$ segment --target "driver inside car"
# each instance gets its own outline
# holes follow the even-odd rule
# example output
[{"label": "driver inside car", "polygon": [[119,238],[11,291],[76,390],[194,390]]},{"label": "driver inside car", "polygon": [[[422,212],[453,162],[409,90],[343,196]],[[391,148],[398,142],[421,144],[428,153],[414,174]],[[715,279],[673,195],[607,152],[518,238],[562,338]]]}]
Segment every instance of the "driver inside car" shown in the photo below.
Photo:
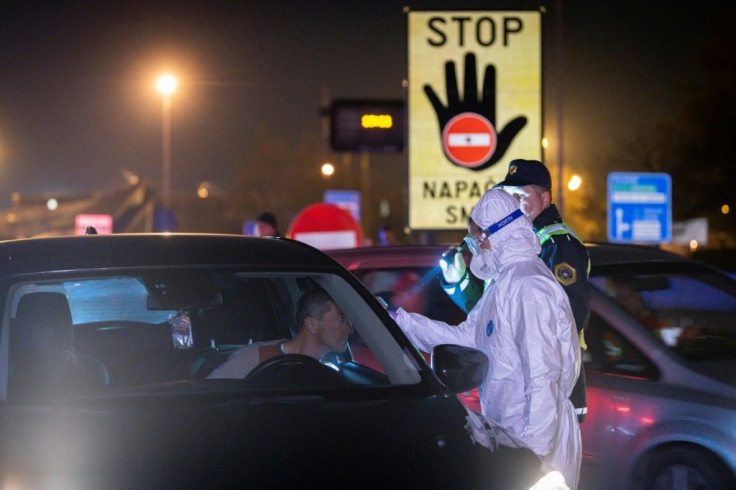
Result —
[{"label": "driver inside car", "polygon": [[318,360],[327,352],[342,352],[346,349],[348,337],[354,332],[352,326],[343,313],[333,301],[326,291],[321,288],[315,288],[304,293],[297,302],[296,313],[297,334],[294,338],[257,342],[247,345],[236,351],[221,365],[214,370],[207,378],[243,379],[257,366],[263,362],[280,355],[291,354],[302,354]]}]

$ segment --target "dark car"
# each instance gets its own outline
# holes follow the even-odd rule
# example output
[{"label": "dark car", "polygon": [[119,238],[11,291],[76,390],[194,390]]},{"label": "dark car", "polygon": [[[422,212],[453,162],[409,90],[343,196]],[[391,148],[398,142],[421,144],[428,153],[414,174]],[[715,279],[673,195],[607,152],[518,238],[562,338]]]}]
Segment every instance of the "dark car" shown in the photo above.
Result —
[{"label": "dark car", "polygon": [[[538,459],[527,449],[496,445],[495,427],[485,426],[454,395],[478,385],[488,364],[480,352],[456,346],[441,346],[434,354],[434,372],[398,328],[382,305],[354,276],[325,254],[302,243],[289,240],[235,236],[166,234],[162,235],[99,235],[0,242],[0,292],[2,315],[0,350],[0,485],[4,488],[387,488],[529,488],[540,476]],[[243,345],[295,335],[295,304],[303,292],[318,286],[325,289],[355,328],[347,349],[317,360],[303,356],[276,356],[257,367],[244,379],[211,379],[206,376]],[[355,362],[353,347],[360,352],[362,362]]]},{"label": "dark car", "polygon": [[[584,355],[589,413],[581,428],[583,443],[583,462],[580,489],[724,489],[736,488],[736,281],[716,268],[652,247],[617,244],[588,244],[592,265],[589,283],[591,288],[591,318],[585,334],[587,345]],[[328,252],[394,308],[398,306],[455,324],[464,319],[462,311],[451,303],[440,286],[439,260],[447,246],[419,246],[358,248]],[[471,409],[480,409],[472,392],[464,400]]]}]

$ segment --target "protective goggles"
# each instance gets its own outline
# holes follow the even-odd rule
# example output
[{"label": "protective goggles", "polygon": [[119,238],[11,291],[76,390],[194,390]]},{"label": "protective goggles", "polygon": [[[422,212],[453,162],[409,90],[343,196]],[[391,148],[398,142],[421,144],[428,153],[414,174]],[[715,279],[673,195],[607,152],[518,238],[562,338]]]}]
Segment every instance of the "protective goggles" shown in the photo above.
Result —
[{"label": "protective goggles", "polygon": [[487,229],[481,231],[480,236],[476,236],[469,234],[464,237],[464,241],[467,245],[469,250],[474,256],[481,252],[482,242],[490,236],[509,224],[524,214],[519,208],[513,212],[495,223],[491,224]]}]

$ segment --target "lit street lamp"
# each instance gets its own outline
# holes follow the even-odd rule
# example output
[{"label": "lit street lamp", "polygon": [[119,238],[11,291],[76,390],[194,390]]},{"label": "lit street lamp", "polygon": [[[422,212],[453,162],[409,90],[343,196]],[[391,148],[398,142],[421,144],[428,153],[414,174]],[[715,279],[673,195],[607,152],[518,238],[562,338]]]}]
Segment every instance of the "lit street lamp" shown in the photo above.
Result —
[{"label": "lit street lamp", "polygon": [[582,179],[579,175],[575,174],[569,179],[567,186],[570,191],[576,191],[581,187],[582,183]]},{"label": "lit street lamp", "polygon": [[159,77],[156,83],[157,90],[162,94],[163,106],[163,133],[162,137],[163,155],[162,188],[162,204],[164,209],[169,209],[170,205],[170,180],[171,152],[170,119],[171,95],[175,92],[178,83],[175,76],[168,74],[164,74]]},{"label": "lit street lamp", "polygon": [[211,186],[210,182],[206,181],[202,181],[199,185],[197,189],[197,194],[200,199],[207,199],[210,195],[210,190]]},{"label": "lit street lamp", "polygon": [[327,178],[331,177],[334,173],[335,172],[335,168],[333,164],[328,162],[327,162],[322,165],[321,170],[322,175],[326,178]]}]

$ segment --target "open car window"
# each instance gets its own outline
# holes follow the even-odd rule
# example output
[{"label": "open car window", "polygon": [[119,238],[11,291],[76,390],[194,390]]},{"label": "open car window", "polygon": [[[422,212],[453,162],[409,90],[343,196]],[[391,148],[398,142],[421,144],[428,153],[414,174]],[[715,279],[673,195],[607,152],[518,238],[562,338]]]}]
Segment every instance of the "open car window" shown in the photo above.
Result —
[{"label": "open car window", "polygon": [[[335,388],[405,385],[419,382],[421,369],[387,329],[379,316],[342,277],[330,274],[249,272],[244,270],[202,267],[189,269],[173,268],[154,268],[82,275],[60,274],[53,277],[46,275],[6,285],[5,312],[2,328],[2,359],[6,375],[2,379],[2,398],[9,401],[16,399],[123,393],[143,389],[150,390],[190,389],[194,382],[203,390],[210,381],[208,376],[235,353],[247,346],[266,345],[292,338],[296,332],[296,305],[301,295],[316,287],[324,288],[355,329],[344,351],[326,353],[320,363],[342,374],[348,383],[335,384]],[[240,378],[226,384],[227,389],[247,389]],[[221,380],[212,380],[211,384],[221,386]]]},{"label": "open car window", "polygon": [[635,319],[655,335],[660,341],[674,352],[689,361],[716,361],[736,357],[736,291],[732,281],[705,267],[698,266],[680,267],[653,263],[629,268],[620,266],[615,268],[598,270],[589,280],[593,286],[618,304]]},{"label": "open car window", "polygon": [[384,300],[390,309],[402,308],[407,311],[419,313],[431,318],[455,325],[465,320],[465,314],[450,298],[441,287],[440,280],[441,273],[438,267],[392,267],[383,269],[357,270],[352,271],[368,288],[375,295]]}]

